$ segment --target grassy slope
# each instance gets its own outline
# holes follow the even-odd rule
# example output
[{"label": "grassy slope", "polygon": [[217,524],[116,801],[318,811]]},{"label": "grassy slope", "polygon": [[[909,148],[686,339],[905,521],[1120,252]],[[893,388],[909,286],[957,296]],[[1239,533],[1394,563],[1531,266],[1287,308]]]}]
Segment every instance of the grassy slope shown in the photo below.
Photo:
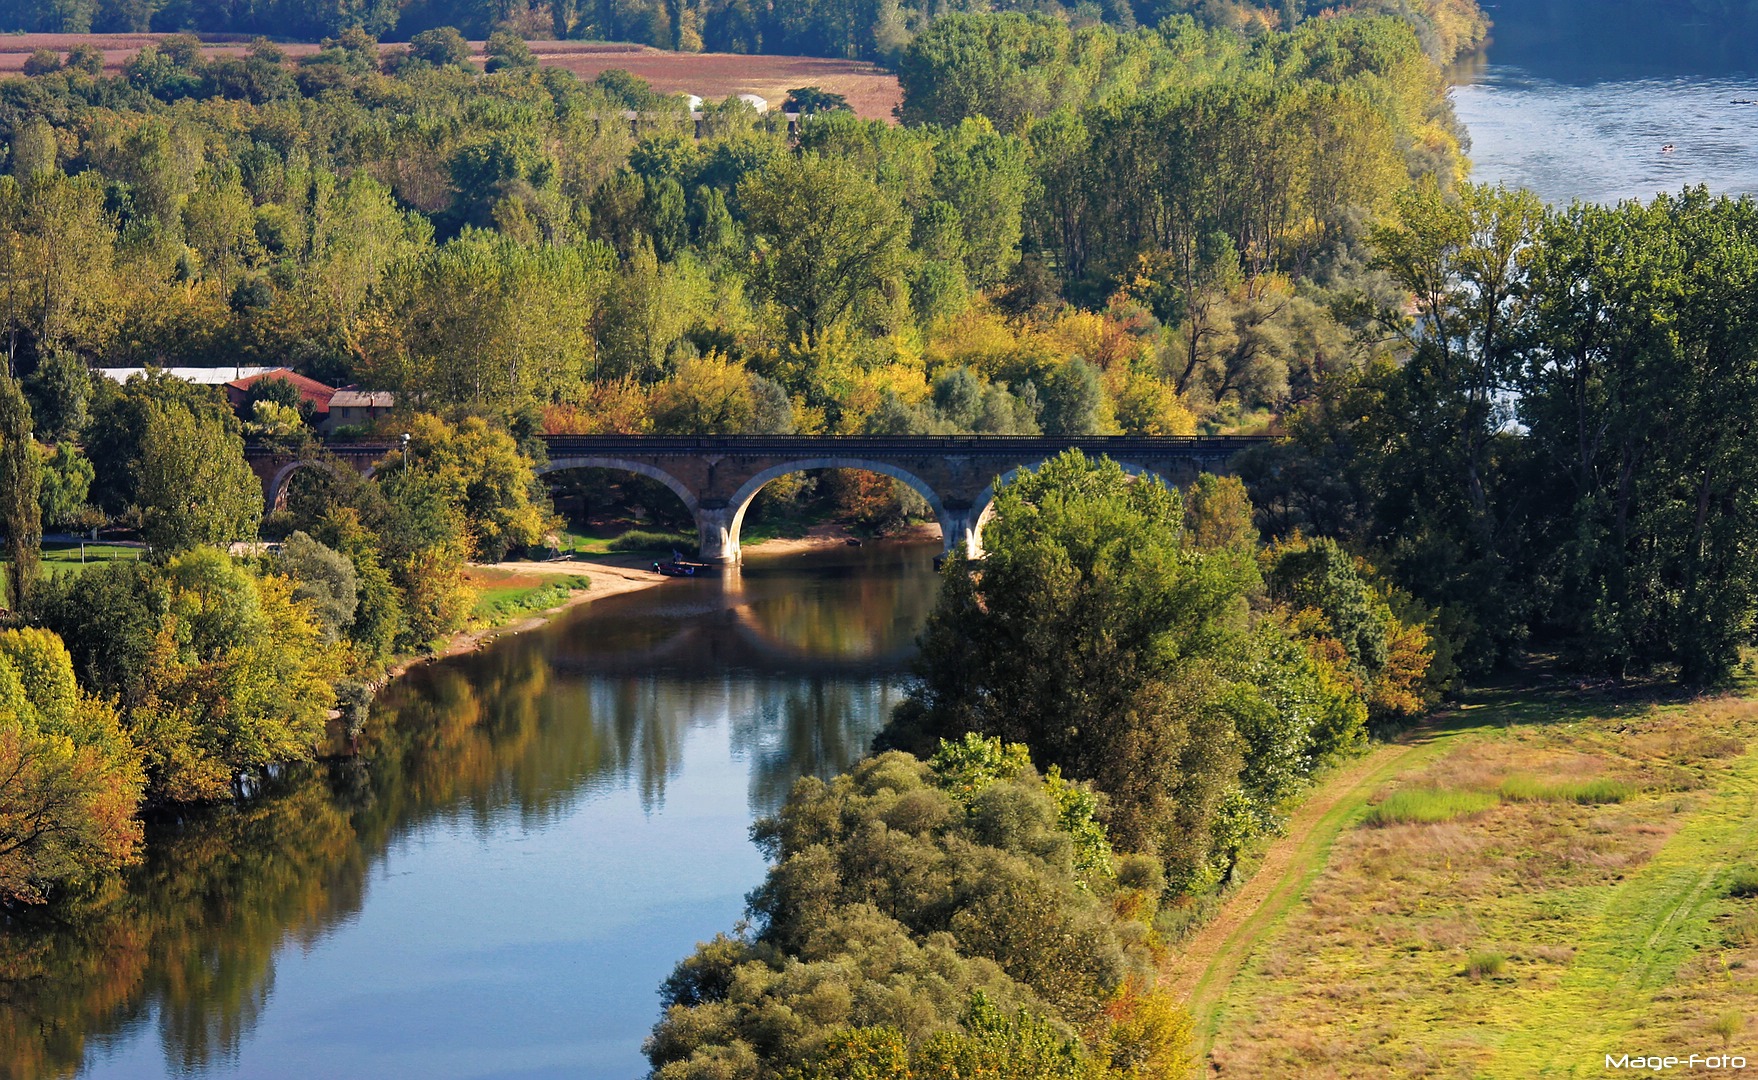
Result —
[{"label": "grassy slope", "polygon": [[[1574,697],[1485,696],[1402,747],[1393,745],[1325,780],[1261,870],[1210,929],[1197,936],[1167,976],[1185,988],[1213,1065],[1224,1075],[1527,1077],[1603,1074],[1604,1053],[1755,1051],[1747,1017],[1758,1009],[1758,902],[1727,898],[1722,883],[1729,868],[1758,861],[1758,758],[1747,752],[1758,732],[1758,703],[1735,698],[1651,709]],[[1511,774],[1568,784],[1608,776],[1638,785],[1640,794],[1619,805],[1510,802],[1469,818],[1435,824],[1361,828],[1365,805],[1402,785],[1493,790]],[[1466,974],[1474,954],[1505,958],[1499,973]]]}]

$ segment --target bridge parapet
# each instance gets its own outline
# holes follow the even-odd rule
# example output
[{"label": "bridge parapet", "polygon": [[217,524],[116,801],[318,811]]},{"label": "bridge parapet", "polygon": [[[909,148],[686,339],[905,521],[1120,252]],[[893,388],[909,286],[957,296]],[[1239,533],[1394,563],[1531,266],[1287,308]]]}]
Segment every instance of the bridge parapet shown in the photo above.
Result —
[{"label": "bridge parapet", "polygon": [[[981,528],[998,482],[1022,468],[1030,469],[1070,448],[1113,459],[1132,472],[1158,476],[1170,484],[1186,484],[1202,472],[1226,472],[1237,453],[1269,441],[1260,437],[1222,436],[1162,437],[1126,436],[637,436],[545,436],[549,461],[539,472],[551,473],[580,468],[606,468],[643,474],[659,481],[677,494],[697,522],[701,557],[706,561],[736,563],[740,558],[739,535],[745,513],[761,487],[780,476],[813,469],[853,468],[892,476],[921,493],[939,520],[946,548],[981,554]],[[264,483],[266,504],[274,506],[293,470],[311,464],[261,448],[246,449]],[[395,448],[389,443],[332,444],[325,450],[365,472]]]}]

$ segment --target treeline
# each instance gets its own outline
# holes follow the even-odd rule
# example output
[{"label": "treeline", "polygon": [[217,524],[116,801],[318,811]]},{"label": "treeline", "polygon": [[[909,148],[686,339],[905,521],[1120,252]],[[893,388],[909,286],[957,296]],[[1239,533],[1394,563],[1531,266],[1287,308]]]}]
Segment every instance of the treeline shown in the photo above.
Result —
[{"label": "treeline", "polygon": [[1694,190],[1644,203],[1547,209],[1532,194],[1467,185],[1450,197],[1430,187],[1406,193],[1375,234],[1378,265],[1415,300],[1413,309],[1380,311],[1378,322],[1406,342],[1408,361],[1338,375],[1290,422],[1291,442],[1268,452],[1247,470],[1270,529],[1340,536],[1441,612],[1468,670],[1482,672],[1526,649],[1553,654],[1578,670],[1617,677],[1678,677],[1696,686],[1721,682],[1734,673],[1752,639],[1758,592],[1750,556],[1758,482],[1749,451],[1758,355],[1758,204]]},{"label": "treeline", "polygon": [[[929,3],[875,5],[868,0],[800,4],[742,0],[697,0],[693,2],[578,0],[359,0],[344,4],[314,0],[277,0],[241,5],[203,0],[17,0],[0,19],[0,31],[52,33],[196,32],[241,34],[310,41],[354,30],[400,42],[442,27],[455,27],[475,41],[503,31],[516,37],[625,41],[673,50],[807,55],[895,62],[915,37],[951,11]],[[1044,0],[1007,9],[1044,16],[1068,25],[1102,24],[1124,30],[1159,26],[1170,18],[1190,15],[1208,27],[1252,35],[1291,29],[1309,17],[1341,13],[1394,16],[1411,26],[1432,58],[1443,64],[1483,42],[1489,24],[1474,0],[1354,0],[1336,5],[1297,0],[1113,0],[1075,5]]]},{"label": "treeline", "polygon": [[17,371],[28,376],[58,353],[109,364],[289,363],[334,385],[358,380],[432,412],[471,412],[524,430],[1154,432],[1250,428],[1310,393],[1319,371],[1361,363],[1371,352],[1331,315],[1331,295],[1361,278],[1363,225],[1416,176],[1451,185],[1461,166],[1443,83],[1406,24],[1390,19],[1326,18],[1253,39],[1180,21],[1163,32],[1124,32],[1010,15],[947,17],[912,45],[905,71],[905,128],[820,113],[792,140],[781,119],[730,101],[707,106],[698,139],[682,105],[617,72],[585,85],[561,70],[534,70],[504,41],[507,64],[489,75],[465,70],[460,40],[435,34],[386,73],[370,38],[349,36],[293,67],[264,43],[246,58],[209,58],[187,37],[144,50],[118,78],[95,76],[75,62],[0,86],[7,177],[0,179],[0,330]]},{"label": "treeline", "polygon": [[1153,985],[1156,961],[1205,898],[1230,879],[1244,849],[1276,825],[1316,767],[1360,748],[1371,724],[1394,725],[1425,710],[1449,675],[1424,627],[1429,614],[1328,539],[1261,545],[1243,484],[1206,475],[1186,493],[1131,479],[1114,463],[1068,453],[1001,490],[980,567],[954,559],[923,638],[916,684],[879,741],[887,750],[831,782],[800,780],[783,811],[753,831],[774,866],[749,899],[750,931],[703,944],[664,984],[666,1014],[646,1046],[656,1080],[865,1077],[1173,1078],[1189,1073],[1189,1019]]}]

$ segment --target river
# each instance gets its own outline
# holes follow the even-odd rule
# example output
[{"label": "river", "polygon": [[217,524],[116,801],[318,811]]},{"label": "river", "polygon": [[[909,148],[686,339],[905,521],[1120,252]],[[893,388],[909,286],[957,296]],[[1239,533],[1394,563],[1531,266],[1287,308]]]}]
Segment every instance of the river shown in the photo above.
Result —
[{"label": "river", "polygon": [[1454,110],[1469,130],[1475,181],[1530,187],[1548,202],[1563,205],[1575,200],[1608,203],[1704,184],[1717,193],[1758,193],[1758,104],[1734,104],[1758,99],[1758,36],[1692,12],[1677,0],[1504,0],[1486,6],[1495,23],[1489,48],[1455,66]]},{"label": "river", "polygon": [[900,694],[903,672],[935,593],[934,543],[841,548],[749,562],[726,578],[683,580],[589,605],[541,630],[501,640],[479,653],[418,667],[379,700],[358,758],[298,771],[250,807],[155,830],[149,862],[129,877],[126,895],[76,930],[7,936],[0,948],[0,1056],[17,1076],[78,1074],[89,1078],[572,1077],[629,1080],[646,1071],[639,1045],[659,1014],[658,985],[696,942],[733,927],[765,867],[747,835],[752,819],[777,808],[799,775],[834,776],[860,757]]}]

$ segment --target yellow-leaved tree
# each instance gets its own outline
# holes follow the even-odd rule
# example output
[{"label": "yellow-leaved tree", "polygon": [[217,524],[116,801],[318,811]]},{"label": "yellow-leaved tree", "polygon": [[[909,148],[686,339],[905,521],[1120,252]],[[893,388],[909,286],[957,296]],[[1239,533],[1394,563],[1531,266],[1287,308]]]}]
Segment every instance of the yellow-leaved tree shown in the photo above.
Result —
[{"label": "yellow-leaved tree", "polygon": [[58,636],[43,629],[0,630],[0,903],[41,903],[59,889],[79,885],[134,860],[142,829],[134,816],[144,784],[139,754],[109,704],[78,689],[69,653]]}]

